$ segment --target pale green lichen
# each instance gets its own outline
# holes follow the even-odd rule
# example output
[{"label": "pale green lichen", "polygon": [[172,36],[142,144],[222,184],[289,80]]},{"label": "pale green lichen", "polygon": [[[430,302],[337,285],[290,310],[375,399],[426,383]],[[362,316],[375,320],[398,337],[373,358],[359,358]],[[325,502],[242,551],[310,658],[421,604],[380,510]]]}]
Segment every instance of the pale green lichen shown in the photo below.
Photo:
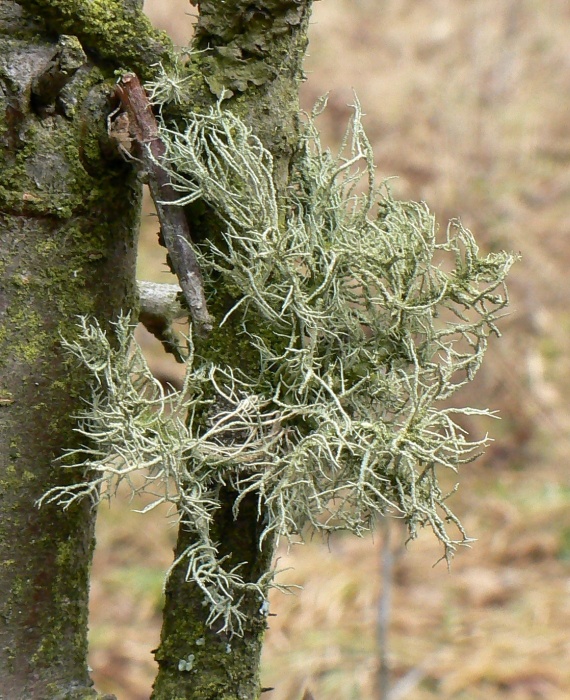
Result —
[{"label": "pale green lichen", "polygon": [[[257,591],[263,606],[272,573],[253,584],[243,581],[239,566],[228,569],[209,533],[222,485],[229,485],[239,493],[235,509],[247,494],[256,494],[264,524],[261,540],[270,535],[301,536],[307,527],[325,533],[345,528],[359,535],[371,528],[377,516],[403,517],[413,538],[420,526],[430,526],[443,545],[448,560],[457,546],[470,540],[447,504],[437,476],[440,467],[453,471],[476,456],[486,441],[469,442],[456,417],[487,411],[451,408],[443,402],[474,377],[508,299],[503,282],[514,257],[500,252],[481,257],[472,235],[456,220],[439,241],[434,220],[424,204],[395,201],[386,185],[376,188],[371,148],[362,128],[358,103],[338,156],[322,149],[314,121],[324,102],[306,121],[285,202],[278,201],[272,180],[272,156],[241,120],[218,107],[189,121],[184,132],[161,131],[167,146],[166,161],[183,205],[202,199],[226,225],[223,241],[202,243],[198,252],[208,294],[231,288],[237,300],[218,324],[230,322],[247,341],[255,359],[234,367],[216,363],[206,345],[190,338],[185,384],[181,392],[166,396],[134,342],[127,317],[118,321],[114,346],[97,325],[83,318],[79,340],[64,345],[92,372],[95,387],[89,408],[80,416],[85,447],[68,455],[65,464],[86,470],[87,481],[50,492],[44,497],[67,505],[88,495],[95,500],[113,495],[122,480],[155,496],[148,508],[170,502],[196,538],[175,564],[187,566],[187,577],[200,586],[210,611],[209,623],[238,634],[242,631],[241,597],[247,589]],[[145,482],[130,480],[135,471],[143,473]],[[447,532],[451,522],[460,537]]]}]

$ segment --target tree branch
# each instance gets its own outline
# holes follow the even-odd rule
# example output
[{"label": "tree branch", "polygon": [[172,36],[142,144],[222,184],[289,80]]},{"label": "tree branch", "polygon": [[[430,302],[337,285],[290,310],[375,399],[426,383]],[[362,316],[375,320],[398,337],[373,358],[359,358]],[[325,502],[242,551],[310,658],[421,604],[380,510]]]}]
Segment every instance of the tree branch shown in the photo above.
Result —
[{"label": "tree branch", "polygon": [[178,362],[183,363],[185,358],[175,333],[172,328],[172,324],[175,320],[187,317],[187,311],[180,302],[181,289],[178,285],[153,283],[140,280],[137,284],[140,302],[139,311],[139,320],[149,332],[161,342],[165,350],[173,355]]},{"label": "tree branch", "polygon": [[165,147],[159,136],[157,123],[147,96],[137,76],[132,73],[126,73],[119,81],[117,90],[121,103],[129,118],[129,124],[136,148],[136,155],[141,161],[148,175],[149,188],[155,204],[160,222],[162,236],[174,271],[178,278],[192,317],[197,332],[202,335],[207,334],[212,328],[212,320],[208,312],[200,269],[193,249],[188,222],[181,206],[171,205],[180,198],[172,187],[168,173],[161,163],[165,153]]},{"label": "tree branch", "polygon": [[137,286],[139,294],[140,306],[139,319],[144,323],[143,318],[147,316],[159,316],[169,323],[173,321],[187,317],[187,312],[180,302],[179,297],[182,293],[181,289],[177,284],[156,283],[145,281],[138,281]]}]

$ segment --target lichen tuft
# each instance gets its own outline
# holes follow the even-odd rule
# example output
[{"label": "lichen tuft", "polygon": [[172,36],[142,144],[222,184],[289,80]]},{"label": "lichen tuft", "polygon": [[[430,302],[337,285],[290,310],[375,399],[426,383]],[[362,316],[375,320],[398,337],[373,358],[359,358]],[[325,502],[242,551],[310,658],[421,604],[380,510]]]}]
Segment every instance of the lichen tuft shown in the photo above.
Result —
[{"label": "lichen tuft", "polygon": [[301,537],[308,527],[324,533],[345,529],[362,535],[380,515],[405,519],[412,539],[420,527],[429,526],[442,543],[448,561],[458,545],[471,541],[448,505],[438,479],[441,468],[455,472],[479,453],[486,440],[471,442],[457,422],[458,415],[488,413],[473,408],[453,409],[444,401],[474,377],[508,300],[504,280],[514,258],[504,252],[481,256],[471,233],[455,220],[439,240],[434,219],[424,204],[394,200],[386,184],[375,186],[372,150],[362,127],[358,102],[338,155],[321,148],[315,120],[325,101],[306,119],[285,202],[275,195],[271,155],[240,119],[218,106],[192,118],[182,133],[163,129],[168,164],[182,206],[202,199],[226,225],[222,241],[202,241],[198,254],[209,294],[232,288],[235,301],[218,325],[231,324],[256,360],[236,367],[214,361],[201,341],[190,338],[185,384],[181,392],[166,396],[133,341],[128,317],[116,323],[117,344],[112,345],[98,325],[83,318],[79,340],[65,345],[93,374],[93,396],[78,429],[85,439],[85,448],[68,454],[65,464],[89,473],[88,481],[48,492],[43,499],[67,505],[82,497],[107,498],[137,469],[146,475],[142,489],[157,495],[148,509],[166,501],[175,504],[181,519],[196,538],[176,562],[201,589],[210,611],[209,624],[219,623],[224,631],[241,634],[243,617],[239,601],[247,590],[257,592],[262,607],[273,573],[252,584],[241,578],[239,565],[230,568],[209,532],[222,484],[238,491],[236,510],[247,494],[256,494],[265,525],[260,539],[275,535]]}]

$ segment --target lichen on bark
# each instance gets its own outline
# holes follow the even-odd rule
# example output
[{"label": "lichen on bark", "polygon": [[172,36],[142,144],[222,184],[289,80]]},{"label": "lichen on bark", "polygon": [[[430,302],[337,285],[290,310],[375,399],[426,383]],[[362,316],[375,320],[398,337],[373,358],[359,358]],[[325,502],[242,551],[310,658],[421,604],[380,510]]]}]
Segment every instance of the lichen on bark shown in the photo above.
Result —
[{"label": "lichen on bark", "polygon": [[[254,4],[239,0],[228,6],[215,0],[192,0],[200,11],[191,56],[185,69],[187,80],[183,99],[162,109],[167,122],[180,126],[191,112],[206,112],[222,98],[224,108],[239,116],[263,143],[273,157],[273,177],[277,192],[283,194],[287,186],[290,161],[299,142],[299,86],[303,78],[302,66],[307,44],[307,33],[312,0],[260,0]],[[197,700],[252,700],[260,695],[259,665],[266,624],[266,611],[260,610],[259,597],[254,595],[244,601],[243,608],[249,623],[242,636],[228,640],[224,634],[214,634],[205,624],[207,613],[203,605],[203,594],[192,581],[186,581],[183,564],[173,570],[167,583],[161,643],[156,653],[159,669],[152,696],[154,700],[171,700],[175,697]],[[227,488],[213,526],[219,535],[220,554],[230,554],[236,563],[246,562],[242,573],[245,580],[256,581],[271,568],[275,541],[269,537],[260,550],[259,538],[264,515],[257,510],[257,504],[242,503],[236,520],[232,512],[237,494]],[[218,360],[237,367],[257,362],[255,351],[244,346],[230,323],[201,345],[205,354],[219,346]],[[188,214],[192,219],[191,228],[198,236],[220,241],[223,224],[212,211],[202,207],[188,207]],[[197,656],[194,672],[180,672],[178,662],[194,649],[195,639],[204,636],[208,642],[207,651]],[[232,290],[221,288],[211,312],[218,314],[218,323],[232,303]],[[174,557],[182,555],[192,541],[192,535],[181,525]]]}]

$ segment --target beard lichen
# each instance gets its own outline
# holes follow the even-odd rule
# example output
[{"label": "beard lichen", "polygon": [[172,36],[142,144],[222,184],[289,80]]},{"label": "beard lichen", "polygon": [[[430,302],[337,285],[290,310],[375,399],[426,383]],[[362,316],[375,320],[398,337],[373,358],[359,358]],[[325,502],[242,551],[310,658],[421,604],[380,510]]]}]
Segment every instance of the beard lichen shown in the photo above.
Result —
[{"label": "beard lichen", "polygon": [[239,603],[246,589],[255,589],[264,601],[273,575],[250,584],[221,558],[209,531],[223,484],[237,491],[236,511],[246,494],[256,494],[265,527],[260,539],[272,536],[299,537],[309,529],[324,533],[345,529],[361,536],[380,515],[404,519],[412,539],[420,527],[429,526],[443,545],[443,556],[449,560],[458,545],[471,541],[448,505],[437,475],[443,469],[454,471],[479,454],[487,440],[471,441],[457,422],[461,415],[488,413],[479,409],[450,407],[446,400],[474,377],[508,300],[504,280],[514,257],[503,252],[481,256],[471,233],[455,220],[439,241],[433,216],[423,203],[396,201],[386,184],[375,186],[372,150],[362,127],[358,103],[337,156],[322,148],[315,123],[324,101],[306,119],[284,202],[277,198],[272,178],[272,156],[244,123],[218,105],[205,114],[196,114],[179,133],[162,128],[167,164],[181,206],[201,200],[223,221],[223,240],[200,242],[198,255],[208,294],[228,287],[236,301],[217,325],[229,323],[247,340],[257,362],[241,366],[218,364],[190,338],[185,382],[181,391],[167,395],[149,370],[126,316],[118,320],[113,344],[94,320],[82,319],[78,340],[63,344],[93,375],[93,394],[77,428],[86,440],[83,449],[67,454],[62,464],[86,472],[85,481],[49,492],[43,499],[67,505],[86,496],[96,501],[113,495],[121,482],[153,496],[146,510],[170,502],[185,526],[195,534],[194,543],[174,564],[187,566],[187,576],[201,588],[210,611],[209,622],[238,635],[244,622]]}]

